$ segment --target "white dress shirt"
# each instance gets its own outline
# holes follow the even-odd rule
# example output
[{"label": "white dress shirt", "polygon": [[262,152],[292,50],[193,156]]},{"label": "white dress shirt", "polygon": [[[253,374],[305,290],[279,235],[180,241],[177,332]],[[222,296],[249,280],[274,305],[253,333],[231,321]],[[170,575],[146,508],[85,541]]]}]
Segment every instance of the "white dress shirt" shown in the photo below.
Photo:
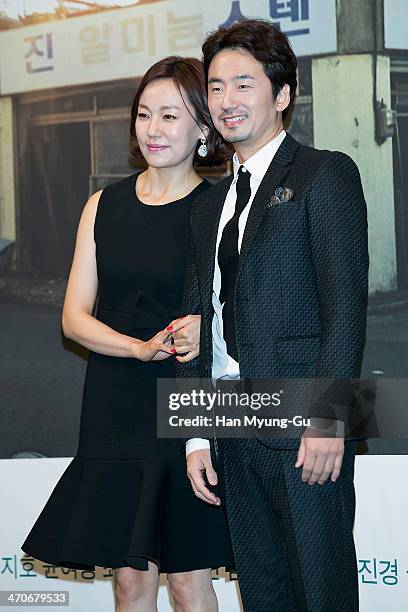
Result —
[{"label": "white dress shirt", "polygon": [[[236,153],[233,157],[233,169],[234,177],[226,197],[219,222],[215,253],[215,262],[212,299],[214,313],[212,323],[212,346],[213,350],[212,377],[214,384],[217,379],[225,379],[232,380],[240,378],[239,364],[227,353],[227,349],[223,334],[222,306],[219,300],[221,284],[221,274],[218,259],[218,249],[224,227],[234,214],[236,201],[236,185],[240,163]],[[247,204],[240,215],[238,225],[238,252],[240,252],[244,232],[251,206],[257,191],[273,158],[285,137],[287,133],[283,130],[247,160],[245,161],[243,171],[248,170],[251,174],[250,183],[251,195]],[[194,451],[209,448],[209,440],[194,437],[186,442],[186,455]]]}]

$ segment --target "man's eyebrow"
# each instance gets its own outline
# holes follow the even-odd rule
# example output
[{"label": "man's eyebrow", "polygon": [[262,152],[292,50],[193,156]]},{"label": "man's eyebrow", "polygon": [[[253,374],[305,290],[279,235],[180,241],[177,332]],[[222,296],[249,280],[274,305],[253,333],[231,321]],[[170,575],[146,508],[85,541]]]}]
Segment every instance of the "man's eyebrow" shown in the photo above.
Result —
[{"label": "man's eyebrow", "polygon": [[[252,76],[248,74],[241,74],[236,76],[232,78],[234,78],[234,80],[255,80],[255,77]],[[225,82],[220,78],[215,77],[208,80],[208,84],[211,84],[216,82],[223,83]]]}]

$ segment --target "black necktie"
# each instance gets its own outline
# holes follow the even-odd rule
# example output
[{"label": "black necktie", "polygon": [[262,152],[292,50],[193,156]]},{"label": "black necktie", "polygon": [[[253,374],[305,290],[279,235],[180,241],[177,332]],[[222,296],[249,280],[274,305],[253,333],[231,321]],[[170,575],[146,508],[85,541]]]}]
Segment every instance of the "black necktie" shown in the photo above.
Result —
[{"label": "black necktie", "polygon": [[236,360],[238,359],[235,335],[234,308],[234,297],[238,260],[239,256],[238,249],[238,224],[240,215],[247,204],[251,195],[250,184],[250,173],[241,165],[238,171],[238,179],[236,185],[236,195],[237,193],[234,216],[225,225],[219,245],[218,255],[218,259],[221,275],[220,303],[224,305],[222,313],[223,319],[223,334],[226,344],[228,354]]}]

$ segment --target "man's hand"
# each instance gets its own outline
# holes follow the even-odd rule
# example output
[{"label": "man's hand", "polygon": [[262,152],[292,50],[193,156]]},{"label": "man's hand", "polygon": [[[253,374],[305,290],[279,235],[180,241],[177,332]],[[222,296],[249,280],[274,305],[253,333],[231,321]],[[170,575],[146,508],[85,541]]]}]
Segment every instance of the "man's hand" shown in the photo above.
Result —
[{"label": "man's hand", "polygon": [[197,450],[187,454],[187,474],[193,489],[195,495],[200,499],[212,505],[220,505],[221,503],[220,499],[206,487],[204,476],[205,473],[208,481],[212,485],[216,485],[218,481],[217,475],[213,468],[211,460],[210,450]]},{"label": "man's hand", "polygon": [[173,346],[177,354],[176,359],[181,363],[190,361],[199,355],[200,336],[201,315],[189,315],[172,321],[166,329],[172,334],[173,340]]},{"label": "man's hand", "polygon": [[297,468],[303,465],[302,480],[311,485],[317,483],[324,484],[330,475],[333,482],[337,480],[340,474],[344,451],[344,438],[328,438],[316,437],[316,433],[306,430],[302,437],[295,466]]}]

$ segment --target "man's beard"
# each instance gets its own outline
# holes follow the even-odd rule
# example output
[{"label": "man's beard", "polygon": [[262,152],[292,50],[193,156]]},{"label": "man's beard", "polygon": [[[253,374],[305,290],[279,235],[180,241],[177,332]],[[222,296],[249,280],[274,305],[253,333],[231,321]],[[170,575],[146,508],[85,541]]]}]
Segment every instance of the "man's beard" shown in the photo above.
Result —
[{"label": "man's beard", "polygon": [[221,135],[226,142],[233,144],[233,143],[242,142],[246,140],[247,140],[248,136],[247,134],[240,134],[242,135],[234,134],[230,134],[232,135],[224,136],[221,132]]}]

